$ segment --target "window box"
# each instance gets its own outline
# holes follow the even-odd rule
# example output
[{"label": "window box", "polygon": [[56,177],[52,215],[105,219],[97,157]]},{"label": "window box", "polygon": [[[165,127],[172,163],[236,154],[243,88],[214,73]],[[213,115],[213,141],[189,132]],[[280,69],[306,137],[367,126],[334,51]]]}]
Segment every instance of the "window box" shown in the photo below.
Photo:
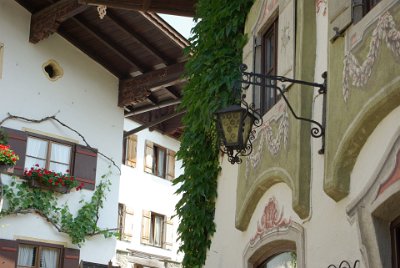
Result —
[{"label": "window box", "polygon": [[47,190],[60,193],[65,194],[70,192],[70,189],[65,186],[60,185],[54,186],[44,185],[46,184],[42,181],[34,178],[29,178],[25,176],[24,175],[23,179],[27,180],[28,184],[31,188],[37,188],[45,190]]},{"label": "window box", "polygon": [[12,173],[13,171],[13,169],[14,165],[10,165],[0,164],[0,173]]}]

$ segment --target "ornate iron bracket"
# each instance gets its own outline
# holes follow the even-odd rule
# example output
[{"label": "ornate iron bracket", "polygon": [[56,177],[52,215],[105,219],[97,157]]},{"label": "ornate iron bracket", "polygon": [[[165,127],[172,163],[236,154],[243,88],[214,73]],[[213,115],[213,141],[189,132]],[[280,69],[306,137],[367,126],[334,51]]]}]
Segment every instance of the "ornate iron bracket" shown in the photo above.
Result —
[{"label": "ornate iron bracket", "polygon": [[328,268],[355,268],[358,266],[356,265],[360,263],[360,261],[358,260],[355,261],[353,266],[351,266],[349,262],[345,260],[343,260],[339,265],[338,267],[333,264],[329,265]]},{"label": "ornate iron bracket", "polygon": [[[324,80],[322,84],[313,82],[309,82],[300,80],[293,79],[281,76],[271,76],[250,72],[246,72],[247,67],[244,63],[240,67],[241,74],[241,78],[238,82],[241,90],[247,90],[251,84],[252,85],[260,86],[264,88],[272,88],[278,91],[283,99],[287,105],[293,116],[298,120],[305,121],[313,124],[316,126],[311,128],[311,136],[315,138],[322,138],[322,148],[318,152],[323,155],[325,147],[325,128],[326,106],[327,78],[327,72],[325,72],[321,75]],[[284,85],[281,87],[275,84],[267,83],[267,81],[278,81],[284,83],[291,83],[309,86],[318,88],[318,93],[323,95],[323,114],[322,123],[317,122],[317,121],[299,116],[296,114],[284,93],[287,91]],[[243,97],[242,100],[243,103]]]}]

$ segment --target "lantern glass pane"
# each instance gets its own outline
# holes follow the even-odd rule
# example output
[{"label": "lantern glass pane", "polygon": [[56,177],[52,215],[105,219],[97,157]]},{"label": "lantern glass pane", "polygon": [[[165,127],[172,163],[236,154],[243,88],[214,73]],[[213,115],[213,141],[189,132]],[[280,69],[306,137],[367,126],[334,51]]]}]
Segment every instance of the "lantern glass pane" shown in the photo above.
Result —
[{"label": "lantern glass pane", "polygon": [[223,113],[219,114],[222,130],[223,130],[226,141],[225,145],[229,145],[231,144],[236,145],[238,142],[239,134],[241,111],[234,111],[236,112]]},{"label": "lantern glass pane", "polygon": [[253,121],[254,123],[254,118],[251,114],[247,114],[244,120],[243,125],[244,123],[243,130],[243,143],[244,147],[246,146],[250,133],[252,129]]}]

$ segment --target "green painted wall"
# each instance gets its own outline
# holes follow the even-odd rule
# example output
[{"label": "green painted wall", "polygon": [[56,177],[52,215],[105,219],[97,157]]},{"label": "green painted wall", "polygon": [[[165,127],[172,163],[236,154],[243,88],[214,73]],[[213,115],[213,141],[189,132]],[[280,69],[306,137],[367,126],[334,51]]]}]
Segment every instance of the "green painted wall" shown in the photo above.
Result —
[{"label": "green painted wall", "polygon": [[[400,58],[388,48],[387,43],[384,39],[379,38],[381,44],[371,43],[373,31],[377,28],[377,19],[364,32],[362,41],[350,51],[357,59],[360,64],[362,64],[373,46],[379,46],[376,55],[376,60],[372,66],[372,72],[366,84],[360,88],[350,84],[348,99],[346,103],[343,96],[343,80],[345,52],[345,37],[339,38],[330,44],[328,71],[329,76],[328,83],[327,131],[325,162],[325,172],[324,191],[335,200],[340,200],[348,194],[349,190],[351,172],[360,150],[371,133],[379,123],[386,115],[400,104]],[[389,10],[389,14],[393,17],[396,28],[400,30],[400,5],[396,4]],[[365,23],[362,19],[359,23]],[[397,47],[398,54],[400,49]]]},{"label": "green painted wall", "polygon": [[[244,159],[239,169],[237,191],[236,216],[236,227],[241,230],[247,229],[248,224],[255,208],[259,200],[266,191],[274,184],[278,182],[284,182],[292,189],[293,197],[293,208],[301,218],[305,218],[309,215],[310,205],[310,174],[311,170],[310,133],[311,127],[309,123],[296,120],[288,110],[289,116],[289,132],[288,149],[282,149],[278,155],[274,156],[265,148],[262,155],[260,164],[255,169],[251,168],[248,176],[246,176],[246,159]],[[296,39],[295,78],[310,81],[314,79],[316,39],[315,38],[315,18],[316,14],[314,1],[306,0],[296,1]],[[291,86],[287,95],[297,115],[308,118],[312,117],[311,116],[313,88],[304,86],[295,85]],[[249,39],[251,39],[251,30],[257,19],[261,6],[261,1],[256,1],[247,19],[246,30],[249,35]],[[259,141],[257,139],[253,145],[253,148],[257,148]],[[274,125],[275,133],[278,126]]]}]

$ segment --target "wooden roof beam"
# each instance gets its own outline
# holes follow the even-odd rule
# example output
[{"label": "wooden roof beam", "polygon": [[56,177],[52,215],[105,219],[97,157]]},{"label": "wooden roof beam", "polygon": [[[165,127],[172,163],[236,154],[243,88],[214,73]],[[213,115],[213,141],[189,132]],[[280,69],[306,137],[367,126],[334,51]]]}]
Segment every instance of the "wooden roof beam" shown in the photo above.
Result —
[{"label": "wooden roof beam", "polygon": [[76,23],[82,28],[84,29],[104,45],[106,46],[121,58],[125,61],[133,67],[131,68],[136,68],[142,73],[144,73],[149,69],[141,65],[140,67],[137,63],[138,60],[134,59],[130,56],[115,43],[108,38],[104,35],[100,34],[96,29],[93,29],[93,27],[83,23],[76,17],[71,19]]},{"label": "wooden roof beam", "polygon": [[57,31],[61,23],[70,18],[84,11],[88,7],[81,4],[76,0],[61,0],[56,2],[34,14],[33,13],[31,17],[30,34],[29,41],[32,43],[37,43],[42,40],[46,38],[52,34]]},{"label": "wooden roof beam", "polygon": [[177,0],[173,1],[157,0],[78,0],[80,3],[88,5],[106,5],[107,7],[120,9],[140,11],[160,13],[182,16],[194,17],[195,13],[195,8],[196,0]]},{"label": "wooden roof beam", "polygon": [[135,103],[143,102],[145,100],[150,96],[151,90],[155,90],[161,88],[181,83],[185,80],[182,76],[184,70],[185,62],[177,63],[158,70],[152,71],[136,77],[123,80],[120,80],[119,85],[119,98],[118,105],[121,107]]},{"label": "wooden roof beam", "polygon": [[108,15],[105,17],[109,19],[123,31],[127,34],[133,39],[140,44],[147,50],[154,55],[164,63],[166,64],[170,64],[171,60],[166,57],[159,52],[155,47],[141,36],[140,35],[136,33],[118,18],[110,11],[108,11],[107,14]]}]

